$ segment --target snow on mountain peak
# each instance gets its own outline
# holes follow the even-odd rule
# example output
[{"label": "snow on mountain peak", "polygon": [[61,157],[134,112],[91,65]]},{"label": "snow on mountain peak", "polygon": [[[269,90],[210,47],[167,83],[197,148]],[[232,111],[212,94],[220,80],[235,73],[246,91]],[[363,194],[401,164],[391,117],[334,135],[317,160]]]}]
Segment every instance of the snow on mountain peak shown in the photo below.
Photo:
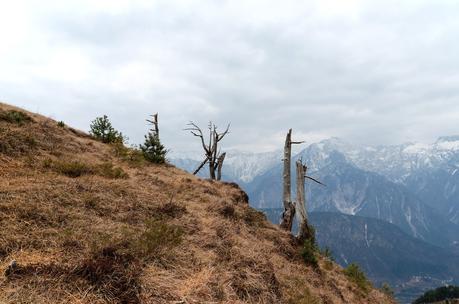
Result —
[{"label": "snow on mountain peak", "polygon": [[438,150],[450,150],[454,151],[459,150],[459,139],[455,141],[443,141],[436,143],[436,146]]},{"label": "snow on mountain peak", "polygon": [[[301,158],[307,162],[310,171],[315,171],[327,164],[327,160],[334,150],[340,152],[349,161],[358,167],[368,171],[375,172],[384,176],[395,182],[402,182],[412,172],[420,169],[446,165],[450,161],[456,158],[459,159],[459,136],[440,137],[435,143],[428,144],[422,143],[407,143],[399,145],[377,146],[360,146],[349,143],[339,138],[334,137],[314,143],[309,143],[296,146],[294,153],[296,159]],[[248,183],[274,166],[281,164],[282,156],[282,150],[261,153],[245,152],[232,149],[228,151],[224,166],[224,175],[231,180]],[[201,150],[185,153],[172,153],[171,158],[178,166],[193,170],[203,158]]]},{"label": "snow on mountain peak", "polygon": [[437,139],[437,143],[442,142],[455,142],[459,141],[459,135],[454,135],[452,136],[444,136],[440,137]]},{"label": "snow on mountain peak", "polygon": [[413,154],[424,153],[429,150],[430,146],[430,145],[422,143],[415,143],[409,145],[402,150],[404,152],[402,153]]},{"label": "snow on mountain peak", "polygon": [[229,170],[230,175],[234,176],[238,179],[246,183],[251,181],[257,176],[263,173],[270,168],[276,164],[281,162],[282,156],[282,152],[279,150],[271,152],[266,152],[258,153],[237,151],[235,150],[229,150],[227,156],[225,160],[224,167],[226,164],[226,170]]}]

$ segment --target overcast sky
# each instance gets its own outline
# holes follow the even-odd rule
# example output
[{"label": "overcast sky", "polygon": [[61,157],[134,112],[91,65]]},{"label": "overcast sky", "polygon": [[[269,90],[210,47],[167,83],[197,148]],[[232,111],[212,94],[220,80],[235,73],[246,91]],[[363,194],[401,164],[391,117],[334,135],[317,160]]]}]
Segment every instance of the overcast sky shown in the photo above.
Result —
[{"label": "overcast sky", "polygon": [[232,123],[231,134],[226,138],[225,147],[254,151],[281,148],[283,135],[289,127],[294,128],[295,138],[312,141],[335,136],[357,143],[372,144],[394,144],[407,141],[433,141],[439,136],[459,133],[459,1],[389,1],[326,0],[312,1],[170,1],[99,0],[81,1],[0,1],[0,100],[46,115],[86,131],[92,118],[105,114],[111,118],[115,127],[127,135],[132,143],[140,143],[147,128],[145,118],[150,113],[159,112],[162,141],[175,151],[199,148],[199,143],[182,129],[190,119],[204,126],[211,119],[222,127],[228,122]]}]

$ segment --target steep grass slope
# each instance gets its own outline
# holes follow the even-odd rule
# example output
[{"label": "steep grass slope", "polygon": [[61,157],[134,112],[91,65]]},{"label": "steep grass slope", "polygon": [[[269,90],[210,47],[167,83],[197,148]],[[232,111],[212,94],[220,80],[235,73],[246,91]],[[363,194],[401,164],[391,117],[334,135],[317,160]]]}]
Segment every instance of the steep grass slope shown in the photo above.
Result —
[{"label": "steep grass slope", "polygon": [[0,303],[356,303],[391,303],[391,300],[377,290],[364,291],[347,279],[340,267],[320,256],[318,270],[305,265],[301,258],[300,249],[288,234],[268,223],[262,214],[250,208],[245,194],[236,185],[203,180],[168,165],[160,166],[147,164],[137,155],[126,149],[100,143],[85,134],[38,115],[0,103],[0,270]]}]

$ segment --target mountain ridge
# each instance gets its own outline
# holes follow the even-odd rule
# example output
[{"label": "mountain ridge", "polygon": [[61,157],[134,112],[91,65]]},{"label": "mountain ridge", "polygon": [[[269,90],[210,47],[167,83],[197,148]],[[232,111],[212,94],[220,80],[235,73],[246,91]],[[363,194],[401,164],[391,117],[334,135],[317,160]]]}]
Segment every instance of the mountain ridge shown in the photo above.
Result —
[{"label": "mountain ridge", "polygon": [[[457,240],[457,232],[459,228],[453,223],[448,222],[441,214],[426,204],[413,194],[403,185],[392,182],[383,176],[369,171],[364,171],[346,159],[344,155],[334,149],[325,154],[316,146],[312,145],[297,155],[295,159],[300,158],[313,169],[308,174],[322,181],[327,186],[307,185],[307,199],[309,211],[332,211],[355,215],[359,215],[381,219],[396,224],[406,232],[414,236],[441,246],[452,246]],[[281,178],[281,166],[278,165],[256,179],[250,184],[246,188],[254,206],[260,208],[271,208],[280,207],[279,199],[282,189],[278,182]]]}]

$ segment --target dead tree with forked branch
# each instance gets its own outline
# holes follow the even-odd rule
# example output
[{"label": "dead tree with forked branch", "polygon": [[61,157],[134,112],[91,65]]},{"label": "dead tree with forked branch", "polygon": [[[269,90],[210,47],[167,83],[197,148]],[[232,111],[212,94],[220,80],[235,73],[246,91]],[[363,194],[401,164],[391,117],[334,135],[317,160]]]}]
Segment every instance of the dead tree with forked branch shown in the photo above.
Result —
[{"label": "dead tree with forked branch", "polygon": [[211,179],[216,180],[221,180],[221,173],[226,153],[222,153],[219,149],[219,143],[229,132],[230,125],[228,124],[227,128],[223,132],[219,133],[217,130],[217,126],[210,121],[208,126],[209,134],[207,144],[201,128],[191,121],[188,126],[185,130],[190,131],[191,134],[199,138],[200,138],[201,144],[205,154],[205,158],[198,167],[192,174],[197,174],[207,163],[209,167],[209,175]]},{"label": "dead tree with forked branch", "polygon": [[283,200],[284,212],[283,210],[280,226],[283,230],[291,231],[295,214],[297,214],[299,221],[299,231],[297,238],[301,243],[313,237],[313,233],[308,223],[307,218],[305,193],[304,191],[305,179],[309,179],[322,185],[322,183],[311,177],[306,175],[307,168],[300,159],[296,163],[296,187],[297,191],[296,196],[296,202],[292,201],[291,194],[291,150],[293,144],[300,144],[304,141],[299,142],[297,141],[292,141],[292,128],[287,132],[284,149],[283,168]]},{"label": "dead tree with forked branch", "polygon": [[314,238],[314,233],[311,227],[308,222],[304,187],[305,185],[305,179],[309,179],[323,186],[326,186],[319,181],[311,177],[306,175],[307,171],[307,167],[301,159],[296,161],[296,183],[297,191],[296,198],[297,202],[296,206],[298,210],[297,215],[298,220],[299,224],[299,230],[297,236],[298,241],[302,244],[305,240]]},{"label": "dead tree with forked branch", "polygon": [[152,120],[147,119],[146,121],[151,124],[153,128],[149,130],[155,135],[153,136],[155,136],[159,138],[159,130],[158,117],[158,113],[156,113],[152,115],[151,114]]},{"label": "dead tree with forked branch", "polygon": [[291,152],[293,144],[300,144],[304,142],[298,142],[292,141],[292,129],[289,129],[288,133],[287,133],[284,147],[283,170],[283,202],[284,212],[283,210],[280,226],[283,230],[291,231],[295,214],[295,204],[292,200],[291,195]]}]

